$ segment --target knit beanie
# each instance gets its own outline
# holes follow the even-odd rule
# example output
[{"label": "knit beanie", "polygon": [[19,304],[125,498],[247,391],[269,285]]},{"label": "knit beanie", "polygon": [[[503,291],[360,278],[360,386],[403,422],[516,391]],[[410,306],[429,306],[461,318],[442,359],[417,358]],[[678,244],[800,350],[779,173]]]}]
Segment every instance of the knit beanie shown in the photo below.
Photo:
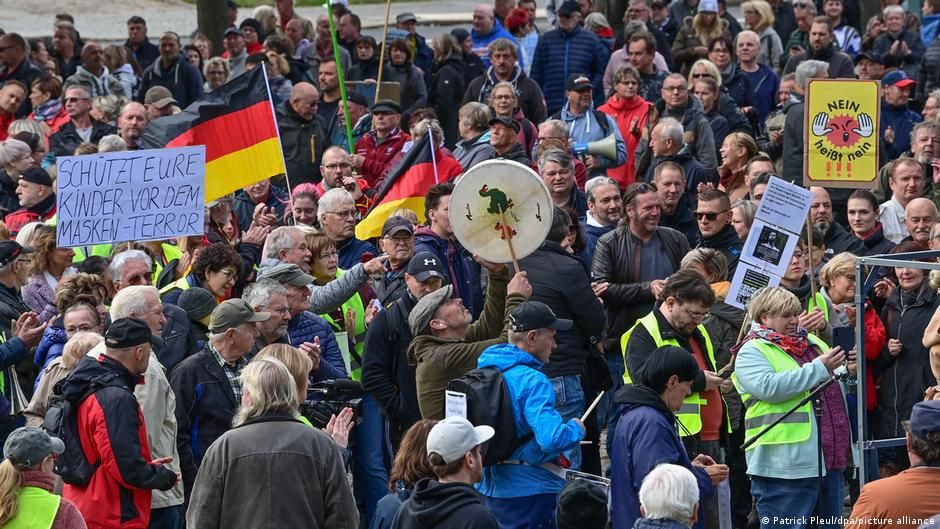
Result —
[{"label": "knit beanie", "polygon": [[214,295],[206,289],[198,287],[193,287],[183,291],[178,300],[178,306],[184,310],[189,319],[197,321],[211,314],[214,308],[218,305]]},{"label": "knit beanie", "polygon": [[556,523],[557,529],[604,529],[608,522],[608,504],[606,491],[599,485],[583,479],[577,479],[567,483],[560,494],[556,512]]}]

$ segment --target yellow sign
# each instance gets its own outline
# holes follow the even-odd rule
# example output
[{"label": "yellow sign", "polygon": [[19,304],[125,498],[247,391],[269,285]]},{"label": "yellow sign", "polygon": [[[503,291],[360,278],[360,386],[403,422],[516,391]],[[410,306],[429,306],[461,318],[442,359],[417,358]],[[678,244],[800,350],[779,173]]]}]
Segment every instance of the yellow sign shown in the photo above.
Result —
[{"label": "yellow sign", "polygon": [[809,82],[804,113],[804,185],[850,188],[874,188],[878,176],[879,113],[880,105],[880,82],[874,81],[831,79],[816,79]]}]

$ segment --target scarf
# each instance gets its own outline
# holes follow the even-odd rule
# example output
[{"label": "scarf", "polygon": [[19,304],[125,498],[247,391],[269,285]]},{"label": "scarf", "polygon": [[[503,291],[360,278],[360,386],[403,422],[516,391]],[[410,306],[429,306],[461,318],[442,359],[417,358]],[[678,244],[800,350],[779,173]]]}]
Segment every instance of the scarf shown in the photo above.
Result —
[{"label": "scarf", "polygon": [[49,121],[56,117],[62,108],[62,103],[61,99],[51,99],[34,108],[34,114],[37,121]]}]

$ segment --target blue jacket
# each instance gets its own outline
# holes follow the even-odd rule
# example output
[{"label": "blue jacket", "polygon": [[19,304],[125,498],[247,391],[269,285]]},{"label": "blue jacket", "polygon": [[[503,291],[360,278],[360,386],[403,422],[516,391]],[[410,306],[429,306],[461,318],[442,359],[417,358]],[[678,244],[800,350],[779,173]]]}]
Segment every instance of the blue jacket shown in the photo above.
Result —
[{"label": "blue jacket", "polygon": [[352,237],[344,241],[337,242],[336,245],[339,257],[339,267],[344,270],[349,270],[360,263],[360,259],[365,252],[370,252],[377,257],[379,253],[373,244]]},{"label": "blue jacket", "polygon": [[[915,124],[922,121],[922,116],[910,110],[907,105],[901,106],[891,105],[882,100],[881,107],[880,132],[882,160],[893,160],[898,158],[904,153],[911,150],[911,133]],[[884,141],[885,132],[889,126],[894,130],[894,141],[891,145]]]},{"label": "blue jacket", "polygon": [[[560,119],[568,126],[570,139],[576,143],[587,143],[601,140],[613,133],[616,139],[616,149],[617,157],[615,161],[603,156],[596,156],[597,167],[601,169],[622,166],[627,160],[626,146],[619,127],[612,116],[596,111],[592,108],[576,116],[571,115],[568,110],[568,105],[566,101],[560,113]],[[598,119],[604,117],[607,122],[605,128],[600,124]],[[597,173],[602,174],[603,170]]]},{"label": "blue jacket", "polygon": [[498,19],[494,19],[494,25],[490,33],[486,35],[481,34],[475,30],[471,30],[472,52],[481,58],[486,68],[491,66],[488,47],[490,43],[499,38],[505,38],[516,44],[519,66],[525,70],[524,56],[523,52],[514,36],[505,29]]},{"label": "blue jacket", "polygon": [[295,347],[307,342],[314,342],[315,337],[320,339],[321,359],[319,369],[311,374],[311,381],[316,382],[334,379],[344,379],[348,377],[343,359],[334,333],[329,323],[323,318],[308,311],[304,311],[291,319],[288,324],[288,333],[286,337],[286,342]]},{"label": "blue jacket", "polygon": [[[233,207],[238,223],[240,232],[244,232],[248,230],[253,219],[254,210],[257,205],[248,195],[244,190],[239,190],[235,192],[235,198]],[[271,184],[270,189],[269,196],[265,206],[274,208],[277,219],[282,222],[285,217],[285,211],[287,206],[290,202],[290,197],[286,190],[278,186]]]},{"label": "blue jacket", "polygon": [[565,90],[568,75],[581,72],[590,78],[593,86],[594,104],[597,108],[605,102],[603,86],[603,75],[609,59],[610,51],[605,45],[593,32],[577,28],[570,32],[558,29],[545,33],[539,40],[533,59],[530,76],[534,80],[541,86],[546,100],[548,113],[552,114],[560,110],[566,101]]},{"label": "blue jacket", "polygon": [[581,224],[584,228],[586,256],[589,263],[593,261],[593,253],[599,238],[606,233],[615,229],[617,225],[616,223],[606,227],[593,225],[589,219]]},{"label": "blue jacket", "polygon": [[39,374],[34,383],[34,390],[37,388],[44,372],[49,363],[62,355],[67,338],[65,329],[50,322],[50,326],[46,328],[34,356],[34,361],[35,365],[40,367]]},{"label": "blue jacket", "polygon": [[484,468],[483,480],[477,487],[480,493],[491,498],[515,498],[549,493],[559,494],[565,482],[559,477],[538,465],[555,461],[561,452],[576,447],[584,437],[584,431],[574,420],[564,421],[555,408],[555,398],[552,385],[547,376],[540,371],[544,363],[512,344],[499,344],[486,348],[478,360],[478,368],[495,367],[501,370],[512,408],[516,429],[516,435],[521,437],[533,431],[534,437],[514,452],[511,459],[522,461],[529,464],[499,464]]},{"label": "blue jacket", "polygon": [[444,268],[446,283],[452,284],[455,289],[455,297],[460,297],[466,307],[476,319],[481,314],[483,306],[483,294],[480,277],[481,277],[480,267],[458,241],[442,239],[429,228],[423,227],[417,230],[415,234],[415,254],[426,251],[434,254],[445,264]]},{"label": "blue jacket", "polygon": [[[648,387],[640,385],[626,385],[616,392],[615,402],[620,405],[620,416],[612,442],[611,455],[612,466],[610,496],[612,529],[631,529],[636,520],[641,518],[638,494],[643,480],[653,468],[662,463],[676,464],[692,471],[698,483],[700,495],[700,507],[703,500],[711,496],[713,491],[710,479],[704,470],[692,466],[689,456],[677,432],[677,422],[674,414],[667,409],[660,396]],[[701,507],[696,527],[704,527]]]},{"label": "blue jacket", "polygon": [[920,32],[921,36],[921,40],[925,48],[930,46],[937,36],[940,31],[940,14],[934,14],[930,15],[921,15],[921,27]]},{"label": "blue jacket", "polygon": [[402,504],[408,500],[412,495],[414,489],[407,487],[403,480],[396,481],[396,490],[387,494],[377,502],[374,513],[369,524],[368,529],[392,529],[392,524]]},{"label": "blue jacket", "polygon": [[154,86],[164,86],[171,92],[179,107],[184,109],[204,95],[202,73],[190,63],[185,53],[180,53],[175,63],[168,68],[164,68],[161,58],[156,60],[143,72],[137,98],[139,102],[143,103],[146,92]]}]

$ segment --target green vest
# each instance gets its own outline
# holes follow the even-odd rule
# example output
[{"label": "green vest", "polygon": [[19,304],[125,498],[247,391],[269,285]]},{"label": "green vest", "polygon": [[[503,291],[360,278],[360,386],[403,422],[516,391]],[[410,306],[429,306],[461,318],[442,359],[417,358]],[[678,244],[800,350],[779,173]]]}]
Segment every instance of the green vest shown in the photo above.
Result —
[{"label": "green vest", "polygon": [[[653,338],[657,348],[667,345],[681,347],[677,340],[673,339],[665,340],[661,335],[657,318],[654,311],[639,319],[633,327],[624,333],[621,339],[621,347],[624,355],[625,371],[623,379],[625,384],[632,384],[632,380],[626,365],[626,359],[627,345],[631,335],[637,325],[642,325]],[[701,398],[699,393],[693,393],[684,400],[681,408],[676,414],[678,421],[684,427],[680,433],[683,437],[694,435],[701,431],[702,425],[700,413],[702,405],[706,403],[705,399]],[[705,339],[705,347],[712,366],[716,366],[713,347],[710,337],[704,326],[700,324],[697,328]]]},{"label": "green vest", "polygon": [[[745,417],[745,438],[749,439],[754,437],[768,425],[783,415],[809,394],[807,390],[785,401],[772,403],[756,399],[742,389],[736,373],[733,373],[732,378],[746,408]],[[799,443],[808,440],[811,436],[814,417],[811,401],[801,407],[764,435],[748,448],[749,450],[761,445]],[[799,369],[799,364],[787,353],[778,347],[764,340],[757,340],[756,346],[770,364],[772,369],[777,373]],[[824,351],[829,349],[828,345],[812,334],[807,334],[808,342]]]},{"label": "green vest", "polygon": [[27,486],[20,489],[18,496],[19,507],[17,515],[4,525],[3,529],[50,529],[54,522],[61,501],[61,497],[36,487]]},{"label": "green vest", "polygon": [[[355,294],[342,304],[341,309],[344,315],[351,309],[355,311],[356,317],[354,343],[353,347],[360,360],[363,356],[364,350],[364,343],[366,331],[365,318],[365,310],[360,296],[357,291]],[[350,377],[354,380],[361,380],[361,362],[352,355],[349,355],[348,361],[351,368]],[[330,315],[326,314],[319,315],[328,321],[335,331],[340,332],[345,331],[345,322],[336,323]],[[337,269],[336,279],[342,277],[345,271],[341,269]]]},{"label": "green vest", "polygon": [[823,312],[825,320],[830,323],[830,317],[828,309],[828,303],[826,303],[825,299],[821,292],[817,292],[814,297],[808,298],[807,303],[807,312],[811,312],[817,307]]}]

